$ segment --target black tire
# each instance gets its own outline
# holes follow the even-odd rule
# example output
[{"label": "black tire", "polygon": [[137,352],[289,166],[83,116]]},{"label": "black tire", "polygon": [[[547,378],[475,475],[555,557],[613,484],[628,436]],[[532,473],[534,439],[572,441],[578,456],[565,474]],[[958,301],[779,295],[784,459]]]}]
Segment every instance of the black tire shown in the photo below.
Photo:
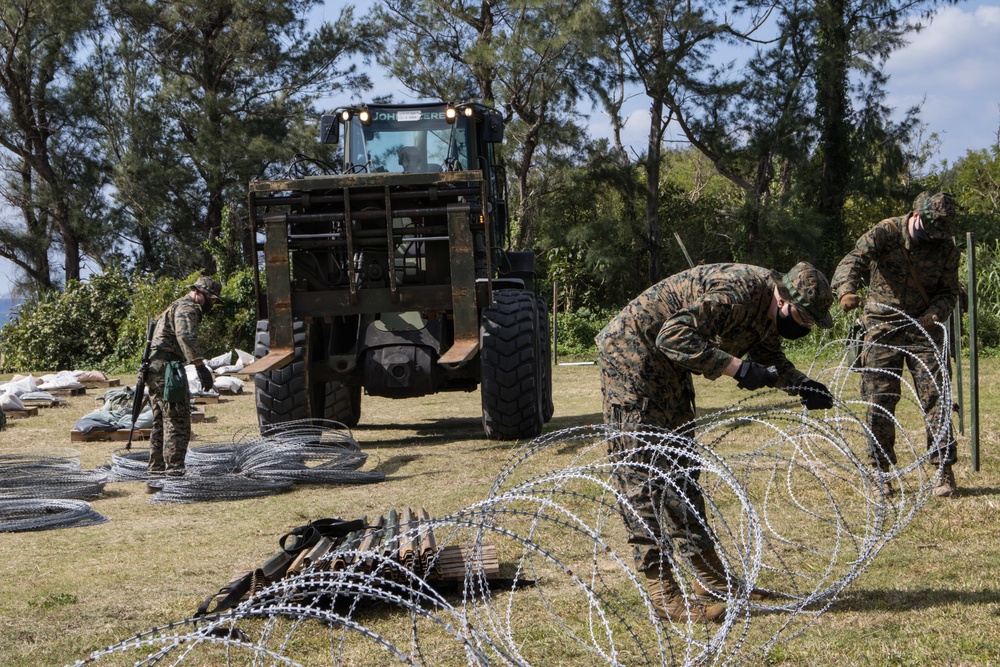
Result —
[{"label": "black tire", "polygon": [[549,317],[546,299],[537,296],[540,347],[542,360],[539,368],[542,380],[542,400],[543,422],[548,423],[554,415],[554,407],[552,391],[552,362]]},{"label": "black tire", "polygon": [[[261,427],[310,417],[308,394],[306,387],[306,365],[304,354],[307,335],[305,322],[294,322],[293,327],[295,354],[293,361],[282,368],[274,371],[258,373],[254,375],[258,422]],[[259,359],[266,355],[270,350],[270,338],[267,320],[257,321],[254,355]]]},{"label": "black tire", "polygon": [[497,290],[494,294],[494,304],[482,312],[480,332],[482,419],[487,439],[511,440],[537,437],[541,432],[544,421],[541,363],[542,352],[539,339],[538,305],[535,296],[530,292],[522,290]]},{"label": "black tire", "polygon": [[[311,401],[312,392],[306,391],[307,383],[306,364],[304,358],[309,331],[305,322],[297,321],[292,324],[295,356],[291,363],[278,370],[254,375],[258,421],[260,426],[313,417],[319,417],[340,422],[349,427],[357,426],[360,420],[361,398],[361,387],[352,388],[346,387],[335,381],[325,382],[316,399]],[[254,357],[261,358],[270,351],[268,320],[260,320],[257,325]],[[322,407],[322,413],[312,406]]]},{"label": "black tire", "polygon": [[326,419],[333,420],[353,428],[359,423],[361,414],[361,405],[362,387],[345,387],[338,382],[334,381],[326,383],[326,404],[324,410]]}]

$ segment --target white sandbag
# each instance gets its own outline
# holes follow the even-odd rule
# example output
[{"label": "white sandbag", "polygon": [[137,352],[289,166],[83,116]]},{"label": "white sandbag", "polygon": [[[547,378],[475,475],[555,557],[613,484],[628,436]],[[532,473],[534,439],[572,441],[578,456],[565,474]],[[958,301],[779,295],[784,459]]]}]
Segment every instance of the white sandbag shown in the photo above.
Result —
[{"label": "white sandbag", "polygon": [[64,377],[57,377],[51,381],[44,382],[38,385],[37,390],[48,391],[63,389],[79,389],[85,386],[71,377],[62,376]]},{"label": "white sandbag", "polygon": [[213,358],[205,360],[205,364],[211,369],[215,369],[222,366],[230,365],[232,362],[232,352],[228,352]]},{"label": "white sandbag", "polygon": [[86,371],[72,371],[78,382],[103,382],[108,380],[107,376],[102,372],[98,370],[90,370]]},{"label": "white sandbag", "polygon": [[0,396],[0,408],[6,411],[19,410],[24,410],[25,406],[17,396],[9,393],[6,393]]},{"label": "white sandbag", "polygon": [[25,392],[18,397],[22,403],[27,400],[37,400],[52,401],[56,398],[51,393],[44,391],[37,391],[33,392]]},{"label": "white sandbag", "polygon": [[238,349],[235,350],[237,358],[236,365],[240,366],[241,368],[248,365],[252,363],[255,359],[254,355]]},{"label": "white sandbag", "polygon": [[244,382],[238,378],[230,376],[220,376],[215,378],[215,389],[222,391],[227,391],[237,394],[242,393],[244,386]]},{"label": "white sandbag", "polygon": [[218,392],[213,388],[207,391],[203,391],[200,379],[198,377],[197,371],[195,366],[191,364],[186,364],[185,369],[186,376],[188,383],[190,392],[192,396],[219,396]]},{"label": "white sandbag", "polygon": [[6,385],[5,392],[16,396],[29,392],[38,391],[39,387],[34,377],[30,375],[26,376],[16,376]]}]

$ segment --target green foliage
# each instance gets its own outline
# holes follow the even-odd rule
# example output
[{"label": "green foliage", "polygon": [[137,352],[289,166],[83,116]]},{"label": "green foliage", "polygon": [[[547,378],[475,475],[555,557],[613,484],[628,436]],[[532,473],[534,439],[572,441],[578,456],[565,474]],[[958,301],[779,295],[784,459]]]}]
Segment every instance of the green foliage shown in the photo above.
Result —
[{"label": "green foliage", "polygon": [[[90,67],[105,84],[106,104],[99,110],[114,150],[108,150],[119,217],[131,236],[140,240],[139,265],[147,270],[178,276],[205,266],[226,235],[224,205],[243,212],[248,180],[280,174],[298,152],[315,148],[315,133],[301,130],[316,115],[311,104],[318,98],[369,87],[368,74],[351,58],[368,56],[375,47],[368,25],[355,23],[352,6],[340,7],[335,23],[306,21],[317,0],[234,0],[221,4],[207,0],[150,2],[143,0],[126,0],[107,5],[111,26]],[[219,268],[224,280],[236,269],[231,263]],[[227,245],[232,253],[240,245]]]},{"label": "green foliage", "polygon": [[536,250],[541,261],[538,269],[559,283],[560,308],[572,311],[582,307],[598,308],[625,303],[645,287],[647,249],[635,194],[639,169],[617,165],[607,142],[601,141],[589,147],[582,163],[577,166],[567,165],[546,174],[549,195],[537,203],[540,225],[536,231]]},{"label": "green foliage", "polygon": [[208,238],[204,244],[205,250],[214,258],[217,269],[217,278],[221,281],[226,281],[240,270],[244,265],[241,243],[240,217],[227,205],[223,210],[221,227],[218,238]]},{"label": "green foliage", "polygon": [[960,236],[964,236],[966,232],[972,232],[977,242],[994,242],[1000,239],[1000,229],[997,224],[997,220],[1000,215],[1000,144],[996,144],[987,149],[971,150],[942,176],[943,188],[955,195],[961,207],[961,211],[956,221],[956,233]]},{"label": "green foliage", "polygon": [[[88,282],[72,281],[64,293],[48,295],[25,304],[19,313],[0,330],[0,354],[3,360],[0,372],[84,369],[98,369],[107,372],[124,372],[134,370],[139,366],[149,318],[157,318],[170,303],[184,294],[199,274],[192,274],[182,279],[165,277],[156,279],[141,275],[129,281],[120,271],[92,275]],[[224,301],[203,317],[199,337],[205,355],[211,357],[236,348],[251,351],[256,320],[253,298],[252,272],[244,267],[222,284]]]},{"label": "green foliage", "polygon": [[115,348],[121,314],[128,311],[130,298],[130,285],[122,273],[114,271],[92,276],[88,282],[70,281],[63,293],[51,293],[24,304],[18,315],[2,328],[3,372],[22,371],[63,370],[79,368],[107,369],[109,357]]},{"label": "green foliage", "polygon": [[[989,243],[976,244],[976,267],[977,337],[981,352],[987,354],[1000,354],[1000,240]],[[960,273],[960,282],[967,282],[968,270],[968,255],[964,252]],[[968,349],[968,312],[963,315],[963,349]]]},{"label": "green foliage", "polygon": [[606,311],[592,311],[587,308],[581,308],[574,312],[559,313],[557,317],[557,349],[559,357],[582,358],[592,359],[596,356],[595,337],[614,315]]}]

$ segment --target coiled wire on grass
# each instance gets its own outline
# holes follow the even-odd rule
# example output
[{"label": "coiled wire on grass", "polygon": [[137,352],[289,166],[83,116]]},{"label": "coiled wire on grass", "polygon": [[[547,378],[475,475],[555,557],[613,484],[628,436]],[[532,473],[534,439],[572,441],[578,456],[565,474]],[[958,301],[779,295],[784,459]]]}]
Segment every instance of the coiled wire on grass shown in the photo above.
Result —
[{"label": "coiled wire on grass", "polygon": [[79,500],[35,499],[23,500],[0,499],[0,532],[20,532],[46,530],[61,528],[87,526],[106,522],[108,518],[93,510],[89,503]]},{"label": "coiled wire on grass", "polygon": [[7,453],[0,455],[0,499],[38,499],[42,498],[65,499],[92,499],[100,497],[108,480],[107,472],[103,470],[83,471],[75,451],[52,453]]},{"label": "coiled wire on grass", "polygon": [[[384,473],[377,470],[361,471],[368,457],[346,427],[330,420],[309,419],[276,424],[258,429],[245,428],[236,432],[232,440],[203,443],[189,447],[184,476],[179,478],[163,477],[152,481],[159,490],[150,498],[150,503],[183,503],[231,500],[264,496],[288,491],[293,484],[362,484],[380,482],[385,479]],[[109,476],[113,481],[148,481],[148,449],[117,450],[111,457]]]}]

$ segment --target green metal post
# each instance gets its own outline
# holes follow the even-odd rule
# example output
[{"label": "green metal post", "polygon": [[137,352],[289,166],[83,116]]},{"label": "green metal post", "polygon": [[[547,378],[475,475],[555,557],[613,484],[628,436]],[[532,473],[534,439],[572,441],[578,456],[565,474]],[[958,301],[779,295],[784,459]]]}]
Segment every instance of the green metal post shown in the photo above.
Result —
[{"label": "green metal post", "polygon": [[970,355],[970,368],[969,372],[970,392],[970,446],[972,469],[978,472],[980,468],[979,463],[979,411],[977,321],[976,268],[975,247],[974,236],[972,232],[967,232],[968,271],[968,283]]},{"label": "green metal post", "polygon": [[957,398],[959,433],[965,435],[964,420],[964,404],[963,395],[962,372],[961,315],[961,304],[957,304],[952,314],[952,334],[955,363],[955,374],[952,384],[953,390]]}]

